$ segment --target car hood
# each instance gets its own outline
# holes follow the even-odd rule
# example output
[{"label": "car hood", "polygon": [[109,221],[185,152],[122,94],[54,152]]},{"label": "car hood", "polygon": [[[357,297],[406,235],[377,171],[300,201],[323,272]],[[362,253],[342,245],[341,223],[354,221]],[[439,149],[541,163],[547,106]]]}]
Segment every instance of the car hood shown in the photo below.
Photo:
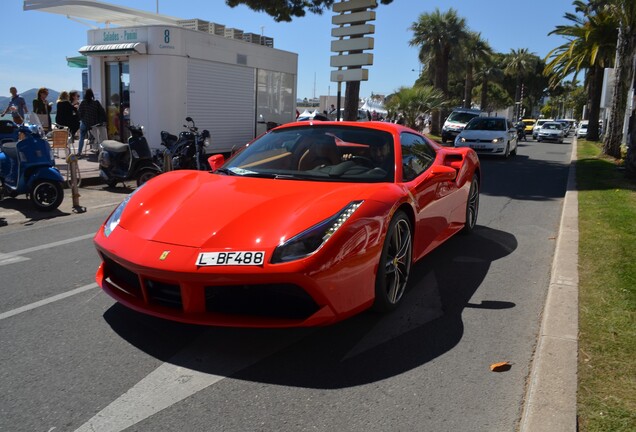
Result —
[{"label": "car hood", "polygon": [[342,210],[349,202],[367,198],[380,187],[387,187],[380,184],[362,184],[253,178],[219,175],[201,171],[176,171],[156,177],[132,196],[121,218],[120,227],[129,231],[141,239],[185,246],[213,248],[238,248],[273,247]]}]

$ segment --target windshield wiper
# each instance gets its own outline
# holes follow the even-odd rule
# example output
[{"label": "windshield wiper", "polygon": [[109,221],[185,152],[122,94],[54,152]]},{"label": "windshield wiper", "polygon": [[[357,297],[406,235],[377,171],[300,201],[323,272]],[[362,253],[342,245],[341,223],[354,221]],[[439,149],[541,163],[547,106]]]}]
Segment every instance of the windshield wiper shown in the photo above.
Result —
[{"label": "windshield wiper", "polygon": [[227,168],[220,168],[216,170],[215,169],[214,173],[219,173],[232,176],[238,175],[238,174],[231,170]]}]

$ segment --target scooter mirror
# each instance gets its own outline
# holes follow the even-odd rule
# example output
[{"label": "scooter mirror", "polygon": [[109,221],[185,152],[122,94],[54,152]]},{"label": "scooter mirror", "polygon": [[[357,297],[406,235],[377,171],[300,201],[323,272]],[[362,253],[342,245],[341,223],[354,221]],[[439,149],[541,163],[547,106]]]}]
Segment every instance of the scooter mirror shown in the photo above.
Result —
[{"label": "scooter mirror", "polygon": [[192,118],[188,116],[187,118],[186,116],[186,121],[191,122],[192,120]]},{"label": "scooter mirror", "polygon": [[213,155],[208,158],[208,162],[210,166],[212,171],[216,171],[218,169],[224,164],[225,160],[223,155],[221,154],[217,154]]}]

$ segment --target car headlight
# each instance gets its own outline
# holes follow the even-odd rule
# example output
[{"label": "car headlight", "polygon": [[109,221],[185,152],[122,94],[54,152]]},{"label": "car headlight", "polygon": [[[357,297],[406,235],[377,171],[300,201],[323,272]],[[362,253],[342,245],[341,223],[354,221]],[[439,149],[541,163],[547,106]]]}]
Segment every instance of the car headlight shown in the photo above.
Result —
[{"label": "car headlight", "polygon": [[492,139],[492,143],[495,144],[500,143],[505,141],[505,138],[503,137],[499,137]]},{"label": "car headlight", "polygon": [[312,254],[318,250],[351,216],[361,205],[364,201],[353,201],[336,214],[304,231],[281,244],[274,251],[271,261],[272,264],[292,261],[303,258]]},{"label": "car headlight", "polygon": [[460,137],[459,140],[461,143],[465,143],[466,142],[466,138],[464,137]]},{"label": "car headlight", "polygon": [[104,225],[104,236],[109,238],[109,236],[119,224],[124,210],[133,195],[142,188],[146,184],[144,183],[127,196],[112,213]]}]

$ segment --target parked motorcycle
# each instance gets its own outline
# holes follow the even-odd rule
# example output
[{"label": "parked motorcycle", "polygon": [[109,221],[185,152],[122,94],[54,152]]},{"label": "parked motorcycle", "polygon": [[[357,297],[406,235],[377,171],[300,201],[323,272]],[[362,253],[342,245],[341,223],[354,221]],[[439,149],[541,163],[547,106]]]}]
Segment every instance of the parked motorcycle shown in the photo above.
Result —
[{"label": "parked motorcycle", "polygon": [[183,169],[202,170],[210,170],[207,160],[206,149],[209,145],[210,141],[210,134],[208,130],[199,131],[191,117],[186,117],[186,121],[191,124],[183,126],[188,129],[180,133],[178,137],[166,131],[161,131],[161,145],[165,147],[163,154],[163,172],[167,171]]},{"label": "parked motorcycle", "polygon": [[143,134],[143,127],[131,125],[128,127],[131,134],[127,143],[111,140],[105,140],[100,143],[100,151],[98,159],[99,163],[100,175],[109,187],[114,187],[117,183],[135,179],[138,187],[153,177],[161,173],[161,168],[154,163],[150,148]]},{"label": "parked motorcycle", "polygon": [[525,125],[524,123],[520,121],[515,126],[515,127],[517,131],[517,137],[518,141],[527,141],[525,130]]},{"label": "parked motorcycle", "polygon": [[14,197],[25,193],[36,208],[43,211],[50,211],[59,207],[64,197],[63,185],[64,179],[56,167],[49,143],[40,136],[38,125],[24,124],[18,128],[18,141],[3,141],[0,145],[0,200],[5,196]]}]

